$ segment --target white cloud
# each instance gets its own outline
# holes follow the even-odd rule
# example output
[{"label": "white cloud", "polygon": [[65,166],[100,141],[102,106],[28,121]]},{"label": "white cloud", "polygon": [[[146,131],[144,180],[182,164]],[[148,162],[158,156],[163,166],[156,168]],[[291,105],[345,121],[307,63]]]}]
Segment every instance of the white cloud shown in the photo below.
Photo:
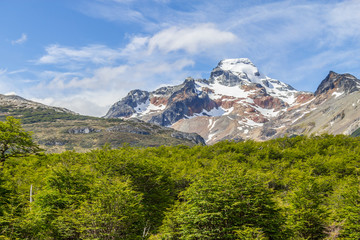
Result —
[{"label": "white cloud", "polygon": [[191,27],[171,27],[160,32],[151,37],[148,44],[150,53],[157,49],[166,53],[174,51],[183,50],[191,54],[195,54],[204,51],[222,44],[233,42],[237,38],[234,34],[230,32],[217,29],[214,24],[202,24]]},{"label": "white cloud", "polygon": [[12,45],[21,44],[25,43],[27,40],[27,36],[24,32],[19,39],[11,41]]},{"label": "white cloud", "polygon": [[35,63],[42,64],[68,64],[74,62],[81,62],[79,63],[90,62],[96,64],[110,64],[120,57],[120,52],[116,49],[112,49],[107,47],[103,45],[91,45],[79,48],[64,47],[57,45],[52,45],[45,48],[47,54],[38,59]]},{"label": "white cloud", "polygon": [[43,79],[48,79],[37,86],[39,88],[46,88],[56,90],[76,89],[85,90],[101,90],[119,88],[131,90],[132,88],[139,87],[153,86],[152,84],[154,79],[165,78],[176,79],[182,76],[181,72],[185,67],[194,65],[193,60],[185,59],[181,59],[171,63],[156,61],[145,62],[135,65],[122,65],[115,67],[104,67],[95,69],[93,72],[89,73],[90,77],[85,77],[83,74],[75,72],[59,72],[47,71],[41,74]]},{"label": "white cloud", "polygon": [[29,100],[36,102],[51,106],[54,102],[54,98],[49,97],[47,98],[32,98]]},{"label": "white cloud", "polygon": [[128,43],[126,47],[122,50],[122,54],[127,57],[132,57],[138,55],[134,53],[138,53],[139,51],[143,51],[143,53],[141,57],[143,57],[144,53],[145,53],[146,49],[145,49],[149,41],[149,38],[151,37],[140,37],[136,36],[131,39],[130,43]]},{"label": "white cloud", "polygon": [[57,93],[55,97],[32,98],[30,100],[38,102],[51,106],[60,107],[66,108],[80,114],[84,115],[100,117],[104,116],[107,112],[112,104],[113,104],[120,99],[120,96],[124,96],[127,94],[127,90],[117,89],[110,90],[88,91],[83,91],[75,94]]},{"label": "white cloud", "polygon": [[126,72],[129,68],[128,66],[122,65],[123,66],[113,67],[105,67],[96,69],[92,75],[94,76],[80,79],[78,78],[74,78],[64,87],[69,88],[94,89],[100,89],[109,88],[114,85],[117,85],[114,83],[121,82],[121,84],[124,84],[132,82],[130,81],[122,78]]},{"label": "white cloud", "polygon": [[171,27],[163,30],[151,36],[146,36],[142,37],[134,36],[124,49],[113,49],[103,45],[89,45],[84,47],[76,48],[55,45],[51,45],[45,48],[46,54],[34,62],[38,64],[63,64],[67,66],[74,66],[74,64],[88,63],[105,65],[112,64],[118,60],[126,58],[134,58],[134,56],[147,57],[158,54],[156,51],[159,51],[163,54],[176,51],[183,50],[189,53],[194,54],[202,52],[221,45],[233,42],[237,37],[230,32],[217,29],[215,25],[211,24],[202,24],[189,27]]},{"label": "white cloud", "polygon": [[[81,94],[81,96],[78,95],[74,96],[66,97],[62,98],[54,99],[50,102],[45,100],[46,101],[39,100],[43,103],[48,105],[66,108],[80,114],[84,115],[101,117],[105,115],[107,111],[110,107],[110,105],[106,106],[100,106],[96,101],[87,99],[89,97],[84,95],[86,94]],[[96,97],[99,98],[99,96]]]},{"label": "white cloud", "polygon": [[49,105],[66,107],[71,110],[82,114],[96,116],[101,116],[105,115],[110,106],[123,97],[131,90],[136,89],[153,90],[163,82],[170,82],[174,81],[177,83],[187,77],[188,73],[183,69],[194,64],[192,60],[184,58],[172,62],[168,62],[161,59],[151,59],[151,61],[144,61],[137,64],[131,64],[109,67],[111,66],[96,68],[92,71],[87,73],[79,72],[65,72],[45,71],[38,77],[44,80],[35,87],[29,90],[34,94],[38,93],[42,97],[37,100]]}]

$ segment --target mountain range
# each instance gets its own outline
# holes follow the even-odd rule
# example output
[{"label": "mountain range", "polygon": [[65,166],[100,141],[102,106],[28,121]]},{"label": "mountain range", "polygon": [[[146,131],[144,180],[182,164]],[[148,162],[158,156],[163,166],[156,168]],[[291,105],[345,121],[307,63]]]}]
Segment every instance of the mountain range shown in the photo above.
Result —
[{"label": "mountain range", "polygon": [[131,146],[147,147],[165,145],[178,145],[213,144],[222,140],[240,141],[250,139],[262,141],[287,135],[334,134],[347,134],[360,135],[360,113],[358,109],[360,101],[360,80],[350,74],[339,74],[331,71],[319,85],[314,93],[299,91],[287,84],[263,75],[248,58],[222,60],[211,72],[209,79],[194,79],[189,77],[180,85],[162,87],[153,91],[133,90],[126,96],[112,106],[103,118],[83,116],[64,108],[54,107],[31,101],[15,95],[10,96],[0,95],[0,120],[4,120],[8,116],[13,116],[22,120],[24,129],[34,132],[34,139],[49,152],[61,152],[65,150],[87,151],[91,149],[102,147],[106,142],[115,148],[127,144]]},{"label": "mountain range", "polygon": [[172,128],[181,132],[196,133],[203,137],[208,145],[223,140],[242,140],[246,139],[265,140],[286,135],[317,134],[327,133],[332,134],[350,134],[360,127],[360,112],[358,108],[360,101],[360,80],[349,74],[340,74],[330,71],[314,93],[299,91],[287,84],[262,74],[256,66],[247,58],[221,60],[211,73],[209,79],[195,79],[188,77],[181,85],[162,87],[152,92],[139,90],[131,90],[127,96],[115,103],[104,117],[108,119],[138,119],[142,121]]}]

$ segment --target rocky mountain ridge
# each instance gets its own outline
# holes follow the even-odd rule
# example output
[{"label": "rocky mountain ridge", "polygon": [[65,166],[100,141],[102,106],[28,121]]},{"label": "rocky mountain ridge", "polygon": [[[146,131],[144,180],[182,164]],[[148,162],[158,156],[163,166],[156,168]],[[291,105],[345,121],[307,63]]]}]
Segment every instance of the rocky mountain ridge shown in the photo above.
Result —
[{"label": "rocky mountain ridge", "polygon": [[289,85],[264,75],[258,69],[248,58],[222,60],[212,71],[208,80],[187,78],[182,84],[176,86],[162,87],[152,92],[137,90],[133,90],[124,98],[112,106],[104,118],[136,118],[163,126],[168,126],[183,132],[194,132],[199,134],[210,144],[226,139],[246,139],[265,140],[287,134],[306,134],[327,132],[336,134],[343,133],[348,134],[360,124],[355,108],[358,104],[358,97],[360,86],[360,80],[349,74],[338,74],[331,71],[321,83],[315,93],[298,91]]}]

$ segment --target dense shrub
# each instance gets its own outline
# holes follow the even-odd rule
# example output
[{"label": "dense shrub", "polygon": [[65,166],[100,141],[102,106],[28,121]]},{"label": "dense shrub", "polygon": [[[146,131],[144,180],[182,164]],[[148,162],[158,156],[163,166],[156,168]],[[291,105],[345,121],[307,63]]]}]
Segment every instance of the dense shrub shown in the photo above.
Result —
[{"label": "dense shrub", "polygon": [[107,147],[87,153],[66,152],[61,154],[48,154],[24,157],[9,157],[4,161],[0,177],[0,239],[192,239],[359,239],[360,191],[359,187],[360,161],[360,139],[344,136],[307,136],[286,137],[264,142],[247,141],[238,143],[225,141],[212,146],[139,148],[125,147],[114,149]]}]

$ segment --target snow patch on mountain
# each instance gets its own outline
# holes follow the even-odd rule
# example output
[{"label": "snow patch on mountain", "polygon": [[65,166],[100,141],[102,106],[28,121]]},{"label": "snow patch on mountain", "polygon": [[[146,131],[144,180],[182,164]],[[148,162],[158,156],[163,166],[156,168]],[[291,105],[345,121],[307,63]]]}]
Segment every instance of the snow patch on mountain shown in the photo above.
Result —
[{"label": "snow patch on mountain", "polygon": [[191,116],[187,116],[188,119],[200,116],[217,117],[226,115],[230,114],[233,110],[233,107],[228,109],[226,109],[222,107],[217,107],[219,108],[214,108],[209,111],[205,110],[205,108],[202,112],[198,113],[195,113]]},{"label": "snow patch on mountain", "polygon": [[333,96],[336,98],[337,98],[345,93],[343,92],[333,92],[332,95]]},{"label": "snow patch on mountain", "polygon": [[290,105],[294,103],[296,100],[296,93],[298,93],[298,91],[296,90],[286,89],[286,87],[281,84],[277,84],[275,85],[279,85],[273,89],[269,90],[267,89],[268,94],[278,98]]},{"label": "snow patch on mountain", "polygon": [[213,108],[213,109],[209,111],[205,110],[202,112],[209,116],[220,116],[224,115],[227,111],[221,107],[217,107],[219,108]]},{"label": "snow patch on mountain", "polygon": [[213,126],[213,120],[211,117],[209,120],[208,129],[211,129]]},{"label": "snow patch on mountain", "polygon": [[161,105],[157,106],[149,102],[151,101],[149,99],[142,103],[138,104],[134,109],[136,112],[130,117],[132,118],[136,117],[140,117],[150,113],[152,112],[161,111],[165,109],[166,107],[166,105]]},{"label": "snow patch on mountain", "polygon": [[210,119],[209,121],[208,130],[209,128],[209,133],[207,139],[206,138],[205,142],[209,142],[209,141],[213,140],[214,136],[216,135],[217,131],[213,132],[212,131],[215,126],[217,121],[218,121],[218,119],[214,121],[212,120],[214,119]]},{"label": "snow patch on mountain", "polygon": [[222,97],[223,96],[227,96],[239,98],[246,98],[248,97],[250,92],[249,91],[245,91],[238,86],[230,87],[219,84],[221,83],[216,82],[216,83],[210,85],[212,90],[214,90],[214,95],[213,93],[212,99],[218,99]]},{"label": "snow patch on mountain", "polygon": [[246,118],[245,119],[238,121],[238,124],[243,126],[246,127],[244,126],[249,127],[256,127],[263,126],[263,123],[258,123],[250,119]]},{"label": "snow patch on mountain", "polygon": [[276,111],[273,109],[268,109],[262,108],[258,106],[254,106],[255,109],[260,112],[263,116],[270,117],[275,117],[282,111]]},{"label": "snow patch on mountain", "polygon": [[230,114],[234,111],[234,107],[233,107],[226,109],[226,111],[223,115],[225,116]]},{"label": "snow patch on mountain", "polygon": [[263,126],[263,123],[258,123],[250,119],[246,119],[246,123],[249,127],[250,126],[254,127]]}]

